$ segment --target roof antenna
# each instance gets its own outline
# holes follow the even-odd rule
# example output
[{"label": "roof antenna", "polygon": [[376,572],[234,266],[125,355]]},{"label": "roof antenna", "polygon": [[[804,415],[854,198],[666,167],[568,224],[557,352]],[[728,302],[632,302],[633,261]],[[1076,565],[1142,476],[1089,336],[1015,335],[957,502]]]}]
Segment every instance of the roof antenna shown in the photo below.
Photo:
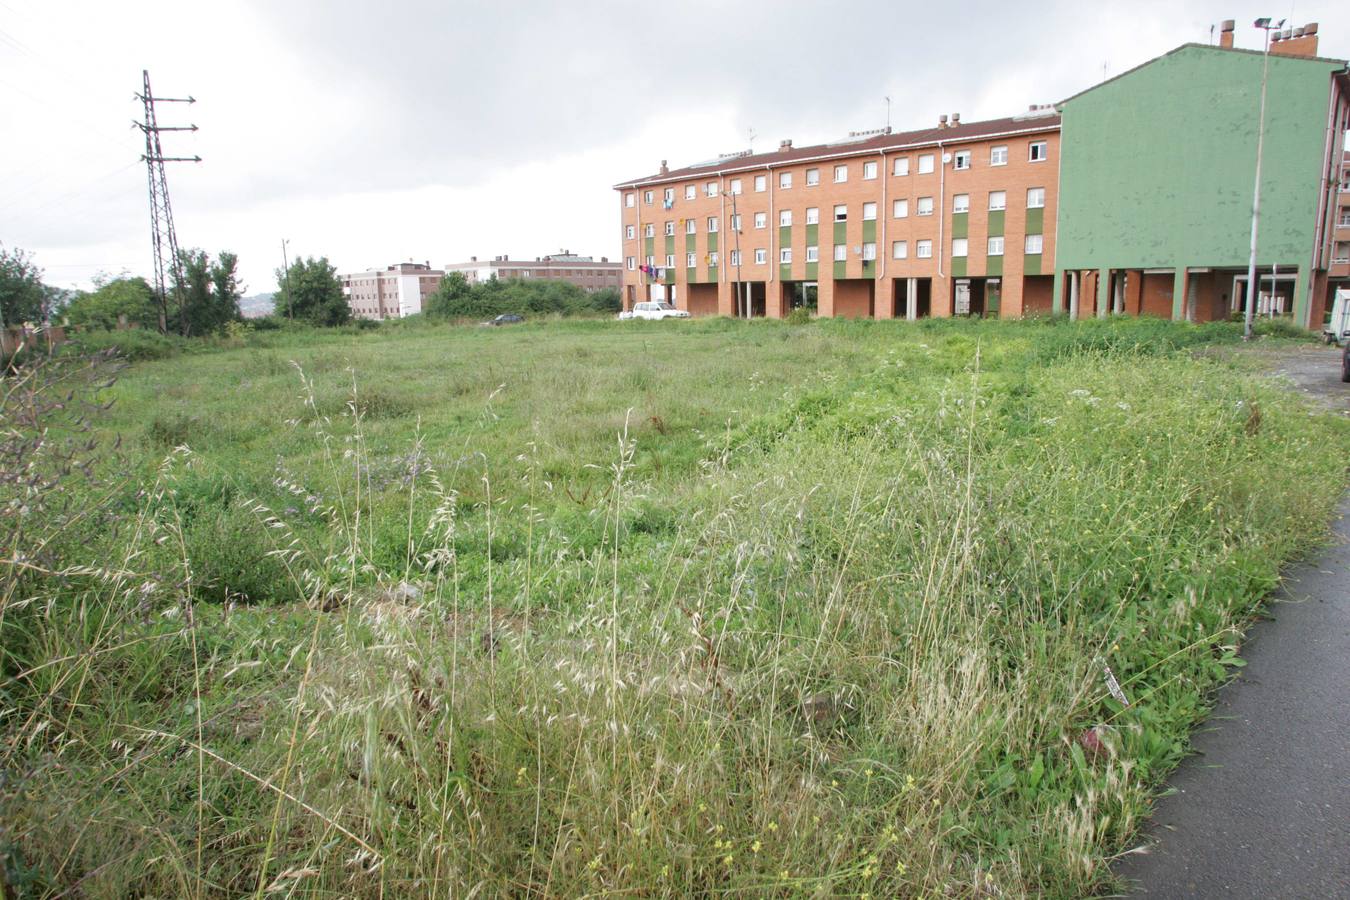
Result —
[{"label": "roof antenna", "polygon": [[890,133],[891,121],[891,98],[887,96],[885,97],[886,107],[886,125],[887,133]]},{"label": "roof antenna", "polygon": [[757,135],[753,128],[754,127],[748,127],[747,132],[750,151],[753,152],[753,142]]}]

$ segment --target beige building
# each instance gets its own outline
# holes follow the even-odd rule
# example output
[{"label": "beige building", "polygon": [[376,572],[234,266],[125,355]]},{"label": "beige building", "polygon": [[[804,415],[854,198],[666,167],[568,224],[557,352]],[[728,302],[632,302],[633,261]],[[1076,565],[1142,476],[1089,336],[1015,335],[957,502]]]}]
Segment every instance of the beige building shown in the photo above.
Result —
[{"label": "beige building", "polygon": [[486,282],[493,278],[504,279],[512,278],[563,281],[573,284],[589,292],[605,289],[619,290],[622,283],[622,268],[619,262],[611,262],[606,256],[597,261],[593,257],[577,255],[566,249],[555,254],[528,260],[514,260],[502,255],[485,261],[473,256],[466,262],[445,264],[445,272],[462,272],[470,284]]},{"label": "beige building", "polygon": [[354,318],[381,320],[419,314],[422,310],[423,302],[435,291],[444,275],[444,271],[431,269],[429,263],[406,262],[394,265],[382,270],[373,270],[339,276],[343,291]]}]

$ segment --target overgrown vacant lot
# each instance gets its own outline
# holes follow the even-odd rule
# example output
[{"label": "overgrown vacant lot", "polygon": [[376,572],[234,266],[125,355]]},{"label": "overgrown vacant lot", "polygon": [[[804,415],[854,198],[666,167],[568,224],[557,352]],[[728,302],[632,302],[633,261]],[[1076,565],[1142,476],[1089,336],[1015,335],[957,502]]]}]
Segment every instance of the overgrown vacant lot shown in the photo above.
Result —
[{"label": "overgrown vacant lot", "polygon": [[[1126,847],[1154,788],[1180,757],[1209,692],[1236,664],[1241,630],[1290,557],[1320,538],[1345,475],[1350,428],[1230,363],[1189,350],[1235,339],[1234,327],[1119,323],[551,323],[507,329],[410,328],[347,336],[254,336],[246,346],[135,364],[103,397],[117,402],[94,422],[123,443],[67,486],[83,503],[28,528],[23,538],[67,569],[4,562],[0,851],[10,883],[38,896],[498,896],[661,895],[1080,896],[1109,888],[1109,858]],[[1109,664],[1131,705],[1113,700],[1103,678]]]}]

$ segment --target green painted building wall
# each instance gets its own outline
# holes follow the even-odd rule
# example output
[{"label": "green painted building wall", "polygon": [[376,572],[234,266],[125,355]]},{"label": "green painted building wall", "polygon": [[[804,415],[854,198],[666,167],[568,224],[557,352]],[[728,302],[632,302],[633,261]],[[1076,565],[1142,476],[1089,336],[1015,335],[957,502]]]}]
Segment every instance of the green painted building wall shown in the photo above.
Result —
[{"label": "green painted building wall", "polygon": [[[1187,45],[1064,102],[1062,113],[1060,193],[1055,257],[1058,270],[1118,268],[1241,267],[1247,266],[1263,54],[1198,45]],[[1295,309],[1304,308],[1325,144],[1331,73],[1345,65],[1339,61],[1271,56],[1269,62],[1258,265],[1302,266]]]}]

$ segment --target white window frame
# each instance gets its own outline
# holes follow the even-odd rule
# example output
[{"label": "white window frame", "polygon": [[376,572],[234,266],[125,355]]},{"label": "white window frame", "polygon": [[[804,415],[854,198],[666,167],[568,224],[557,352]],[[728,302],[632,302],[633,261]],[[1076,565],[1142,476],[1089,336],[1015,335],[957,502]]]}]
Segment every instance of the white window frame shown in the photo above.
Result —
[{"label": "white window frame", "polygon": [[845,164],[841,164],[834,167],[834,183],[844,183],[848,181],[848,166]]},{"label": "white window frame", "polygon": [[696,218],[691,217],[685,220],[685,233],[688,235],[696,234],[696,225],[697,221]]},{"label": "white window frame", "polygon": [[675,224],[674,221],[666,221],[664,224],[664,236],[668,237],[673,236],[675,232],[674,229]]},{"label": "white window frame", "polygon": [[834,206],[833,213],[833,221],[836,223],[847,221],[847,204],[838,204]]},{"label": "white window frame", "polygon": [[918,174],[932,174],[935,170],[935,155],[930,153],[928,154],[920,154],[918,157],[917,170]]},{"label": "white window frame", "polygon": [[906,155],[894,158],[893,169],[892,176],[908,176],[910,173],[910,157]]},{"label": "white window frame", "polygon": [[953,258],[965,258],[969,256],[968,238],[952,238],[952,245],[951,254]]},{"label": "white window frame", "polygon": [[632,240],[636,239],[636,227],[631,224],[626,226],[625,233],[626,240]]},{"label": "white window frame", "polygon": [[875,180],[878,176],[878,165],[876,161],[864,161],[863,166],[863,180]]},{"label": "white window frame", "polygon": [[792,264],[792,249],[789,247],[780,248],[780,264]]},{"label": "white window frame", "polygon": [[916,242],[916,258],[927,259],[932,258],[932,241],[925,239]]},{"label": "white window frame", "polygon": [[655,234],[654,227],[655,229],[654,223],[648,223],[644,229],[644,238],[654,238]]},{"label": "white window frame", "polygon": [[1045,189],[1042,187],[1032,187],[1027,189],[1027,195],[1026,199],[1027,205],[1026,209],[1043,209],[1045,206]]},{"label": "white window frame", "polygon": [[805,225],[819,224],[819,207],[808,207],[805,212]]},{"label": "white window frame", "polygon": [[694,200],[697,196],[697,185],[693,184],[689,184],[685,186],[684,195],[686,200]]},{"label": "white window frame", "polygon": [[636,270],[636,257],[628,256],[626,259],[626,268],[631,271]]},{"label": "white window frame", "polygon": [[718,196],[719,188],[718,182],[714,181],[710,181],[705,184],[705,193],[707,198],[714,198]]},{"label": "white window frame", "polygon": [[710,251],[707,256],[709,267],[717,267],[719,264],[719,251]]},{"label": "white window frame", "polygon": [[953,214],[964,213],[968,213],[970,209],[969,194],[962,193],[953,195]]},{"label": "white window frame", "polygon": [[908,258],[908,242],[903,240],[893,242],[892,259],[903,260]]},{"label": "white window frame", "polygon": [[696,268],[696,252],[686,252],[686,268]]},{"label": "white window frame", "polygon": [[864,261],[875,261],[876,257],[876,246],[875,242],[864,242],[862,245],[862,257]]},{"label": "white window frame", "polygon": [[876,202],[864,202],[862,208],[862,221],[875,221],[877,217],[877,206]]},{"label": "white window frame", "polygon": [[742,230],[742,214],[734,214],[730,216],[730,223],[733,233],[738,232]]},{"label": "white window frame", "polygon": [[1029,234],[1025,236],[1024,251],[1027,255],[1038,255],[1043,253],[1043,234]]},{"label": "white window frame", "polygon": [[665,268],[671,269],[675,269],[675,260],[676,258],[674,254],[666,254],[666,263]]},{"label": "white window frame", "polygon": [[754,214],[754,228],[758,230],[767,228],[767,212],[758,212]]},{"label": "white window frame", "polygon": [[715,215],[711,217],[708,217],[707,224],[707,232],[711,234],[714,233],[718,233],[719,228],[718,219]]},{"label": "white window frame", "polygon": [[767,264],[767,250],[764,248],[756,248],[754,251],[754,261],[756,265],[763,265]]},{"label": "white window frame", "polygon": [[649,269],[655,267],[655,255],[646,255],[646,264]]},{"label": "white window frame", "polygon": [[732,249],[734,250],[729,251],[729,266],[737,266],[741,264],[741,251]]},{"label": "white window frame", "polygon": [[729,189],[728,194],[738,196],[742,194],[742,182],[740,178],[734,178],[729,181]]},{"label": "white window frame", "polygon": [[790,227],[793,223],[793,215],[791,209],[780,210],[780,219],[779,223],[780,227]]},{"label": "white window frame", "polygon": [[668,187],[663,190],[663,199],[666,204],[673,204],[675,199],[675,189],[672,187]]},{"label": "white window frame", "polygon": [[636,203],[636,196],[635,192],[627,192],[625,195],[625,208],[633,208]]},{"label": "white window frame", "polygon": [[972,169],[972,152],[967,150],[956,151],[953,155],[953,169],[959,171]]},{"label": "white window frame", "polygon": [[929,196],[917,198],[915,212],[916,216],[932,216],[934,209],[933,197]]},{"label": "white window frame", "polygon": [[988,210],[993,211],[1006,210],[1006,191],[990,191],[988,197]]},{"label": "white window frame", "polygon": [[847,244],[835,244],[833,251],[833,261],[838,262],[843,261],[847,261]]},{"label": "white window frame", "polygon": [[1008,157],[1008,145],[997,145],[990,148],[990,166],[1003,166],[1007,165]]},{"label": "white window frame", "polygon": [[784,190],[791,189],[793,185],[793,173],[790,171],[785,171],[779,173],[779,188]]},{"label": "white window frame", "polygon": [[1029,151],[1028,158],[1029,162],[1043,162],[1048,160],[1048,142],[1043,140],[1041,141],[1034,141],[1029,144]]},{"label": "white window frame", "polygon": [[765,192],[767,189],[767,176],[763,174],[757,174],[754,178],[754,192]]},{"label": "white window frame", "polygon": [[645,190],[643,196],[644,205],[652,205],[654,201],[654,191],[650,190]]},{"label": "white window frame", "polygon": [[817,263],[819,259],[818,245],[812,245],[805,248],[805,261],[808,263]]},{"label": "white window frame", "polygon": [[908,218],[909,212],[909,202],[907,198],[893,200],[893,218]]},{"label": "white window frame", "polygon": [[805,175],[805,182],[806,186],[816,186],[820,183],[819,172],[819,168],[807,168]]},{"label": "white window frame", "polygon": [[987,256],[1004,256],[1005,238],[1001,235],[987,237]]}]

